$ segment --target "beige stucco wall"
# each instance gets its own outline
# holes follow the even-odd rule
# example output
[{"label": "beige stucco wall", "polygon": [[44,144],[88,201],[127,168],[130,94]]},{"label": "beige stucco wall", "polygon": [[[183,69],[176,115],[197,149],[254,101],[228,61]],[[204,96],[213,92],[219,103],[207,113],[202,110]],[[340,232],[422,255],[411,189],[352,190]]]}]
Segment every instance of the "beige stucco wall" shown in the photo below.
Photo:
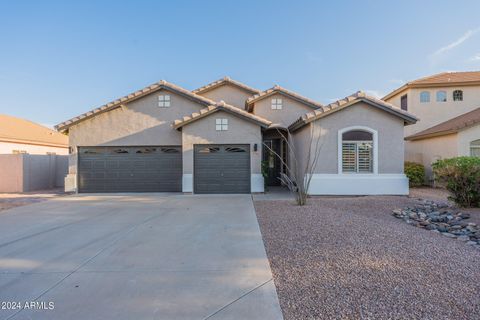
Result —
[{"label": "beige stucco wall", "polygon": [[[274,94],[255,103],[253,113],[266,119],[270,120],[275,125],[279,125],[286,128],[287,127],[303,115],[314,110],[312,108],[283,95],[279,94]],[[271,100],[274,99],[278,99],[278,98],[282,99],[283,106],[281,110],[271,110]]]},{"label": "beige stucco wall", "polygon": [[480,138],[480,123],[479,125],[473,126],[464,130],[460,131],[458,134],[458,155],[461,156],[469,156],[471,155],[470,148],[470,144],[472,141],[479,140]]},{"label": "beige stucco wall", "polygon": [[361,102],[359,103],[320,119],[313,123],[294,133],[293,136],[299,159],[299,163],[305,164],[307,152],[311,134],[313,133],[315,139],[321,139],[320,159],[314,173],[327,174],[338,174],[338,131],[347,127],[356,126],[364,126],[378,131],[378,173],[403,173],[404,157],[404,149],[403,130],[404,124],[402,119]]},{"label": "beige stucco wall", "polygon": [[14,150],[24,150],[29,154],[33,154],[44,155],[48,153],[54,153],[60,155],[68,155],[68,147],[56,147],[39,145],[25,144],[6,142],[0,142],[0,154],[12,154]]},{"label": "beige stucco wall", "polygon": [[[257,125],[242,119],[229,113],[219,111],[185,126],[182,129],[183,153],[183,174],[193,174],[193,146],[196,144],[250,144],[251,164],[251,174],[261,174],[261,150],[262,143],[261,128]],[[224,118],[228,119],[228,131],[216,131],[215,126],[215,119]],[[258,145],[258,150],[254,153],[253,148],[254,143]]]},{"label": "beige stucco wall", "polygon": [[229,84],[225,84],[203,93],[198,94],[215,101],[218,102],[223,100],[228,104],[235,106],[243,110],[245,109],[245,103],[248,98],[254,94],[236,86]]},{"label": "beige stucco wall", "polygon": [[[118,146],[141,145],[181,145],[182,141],[181,133],[173,129],[172,125],[173,121],[182,117],[198,111],[205,106],[174,93],[166,90],[161,90],[134,101],[125,106],[96,116],[81,122],[73,126],[69,130],[69,142],[75,151],[78,146]],[[169,94],[171,98],[171,106],[168,108],[162,108],[158,107],[158,96],[162,94]],[[70,160],[69,173],[76,173],[76,155],[75,153],[70,156]]]},{"label": "beige stucco wall", "polygon": [[[405,94],[408,94],[408,111],[417,116],[421,120],[417,124],[405,127],[405,133],[407,136],[426,129],[440,123],[480,107],[480,86],[459,86],[454,87],[416,88],[409,89],[402,93],[388,100],[388,102],[400,107],[400,97]],[[446,91],[447,95],[447,102],[436,102],[436,91]],[[420,103],[420,93],[424,91],[430,92],[430,102],[426,103]],[[453,101],[453,90],[463,90],[463,101]]]},{"label": "beige stucco wall", "polygon": [[420,163],[425,166],[427,180],[431,180],[432,176],[432,171],[431,164],[437,160],[455,157],[458,155],[458,137],[456,133],[448,135],[415,141],[405,141],[405,160]]}]

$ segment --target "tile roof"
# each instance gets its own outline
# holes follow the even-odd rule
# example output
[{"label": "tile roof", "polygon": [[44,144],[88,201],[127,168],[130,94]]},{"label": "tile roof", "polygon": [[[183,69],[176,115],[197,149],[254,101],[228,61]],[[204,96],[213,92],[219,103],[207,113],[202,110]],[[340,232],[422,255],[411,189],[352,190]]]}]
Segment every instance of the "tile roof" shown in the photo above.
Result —
[{"label": "tile roof", "polygon": [[64,147],[68,147],[68,136],[55,131],[30,121],[6,115],[0,114],[0,141],[7,142],[18,143]]},{"label": "tile roof", "polygon": [[178,129],[190,123],[200,119],[213,113],[219,111],[224,111],[241,117],[247,120],[257,123],[263,127],[267,127],[271,125],[271,121],[268,120],[253,114],[246,111],[225,103],[223,100],[217,103],[206,108],[202,109],[198,112],[192,113],[191,115],[183,117],[183,119],[174,121],[174,128]]},{"label": "tile roof", "polygon": [[323,105],[320,103],[300,95],[292,91],[286,89],[278,85],[271,88],[257,94],[247,99],[246,104],[249,111],[252,111],[254,103],[260,100],[262,100],[276,93],[279,93],[287,96],[295,100],[303,103],[313,108],[321,108]]},{"label": "tile roof", "polygon": [[260,93],[260,90],[254,88],[244,84],[231,78],[227,76],[223,78],[196,89],[192,91],[193,93],[200,94],[213,89],[222,85],[226,83],[233,84],[233,85],[241,88],[252,93],[253,94]]},{"label": "tile roof", "polygon": [[55,126],[55,129],[59,131],[66,131],[71,126],[96,115],[105,112],[118,108],[125,104],[149,94],[162,89],[166,89],[177,93],[206,106],[215,104],[215,102],[181,87],[163,80],[158,82],[120,98],[110,102],[102,106],[80,115]]},{"label": "tile roof", "polygon": [[306,114],[301,117],[291,125],[290,125],[288,130],[295,131],[307,124],[353,105],[359,102],[364,102],[368,104],[400,117],[408,124],[413,124],[418,120],[415,116],[405,111],[398,108],[391,104],[379,99],[366,95],[363,91],[359,91],[343,99],[334,102]]},{"label": "tile roof", "polygon": [[391,92],[381,99],[388,99],[402,92],[408,88],[412,88],[419,87],[417,88],[425,87],[446,86],[469,85],[480,85],[480,71],[468,71],[464,72],[444,72],[420,78],[409,82]]},{"label": "tile roof", "polygon": [[449,134],[456,133],[461,130],[472,126],[480,123],[480,107],[474,110],[461,115],[417,133],[409,136],[404,139],[407,140],[412,141],[425,139]]},{"label": "tile roof", "polygon": [[459,83],[480,82],[480,71],[469,71],[467,72],[445,72],[425,77],[409,82],[411,84],[440,84]]}]

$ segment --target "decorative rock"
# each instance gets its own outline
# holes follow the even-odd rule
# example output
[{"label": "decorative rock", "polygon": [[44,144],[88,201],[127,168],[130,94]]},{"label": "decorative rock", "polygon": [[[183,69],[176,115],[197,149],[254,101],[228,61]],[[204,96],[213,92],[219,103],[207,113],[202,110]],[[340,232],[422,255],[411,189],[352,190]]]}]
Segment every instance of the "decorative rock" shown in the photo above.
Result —
[{"label": "decorative rock", "polygon": [[461,212],[445,203],[438,203],[428,200],[424,200],[412,207],[407,207],[403,209],[396,209],[392,210],[392,215],[397,218],[403,220],[408,224],[438,233],[450,238],[456,238],[467,243],[469,245],[480,248],[480,227],[475,223],[463,221],[470,218],[470,214]]},{"label": "decorative rock", "polygon": [[456,235],[446,232],[442,232],[441,234],[448,237],[452,238],[456,238]]}]

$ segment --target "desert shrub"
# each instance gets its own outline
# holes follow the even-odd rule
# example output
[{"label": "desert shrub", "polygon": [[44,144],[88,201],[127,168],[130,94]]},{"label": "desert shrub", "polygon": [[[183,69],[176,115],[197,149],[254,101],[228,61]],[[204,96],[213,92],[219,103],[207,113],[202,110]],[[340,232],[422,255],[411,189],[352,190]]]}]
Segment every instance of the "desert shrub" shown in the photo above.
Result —
[{"label": "desert shrub", "polygon": [[409,180],[409,183],[410,187],[418,187],[423,185],[425,180],[425,168],[422,164],[414,162],[405,162],[404,167],[404,171]]},{"label": "desert shrub", "polygon": [[435,177],[435,181],[446,187],[446,189],[453,195],[449,198],[462,207],[471,207],[480,206],[480,158],[476,157],[457,157],[455,158],[439,160],[432,165]]}]

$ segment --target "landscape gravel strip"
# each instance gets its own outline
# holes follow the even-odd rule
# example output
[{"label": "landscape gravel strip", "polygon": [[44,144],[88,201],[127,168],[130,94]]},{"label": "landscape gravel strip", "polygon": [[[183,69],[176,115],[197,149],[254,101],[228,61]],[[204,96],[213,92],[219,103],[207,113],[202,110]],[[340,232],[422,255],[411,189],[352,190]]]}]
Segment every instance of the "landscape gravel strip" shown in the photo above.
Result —
[{"label": "landscape gravel strip", "polygon": [[285,319],[480,319],[480,251],[458,240],[448,238],[428,230],[413,227],[392,216],[391,209],[415,205],[418,201],[407,197],[370,196],[345,198],[311,198],[305,207],[298,207],[291,201],[279,200],[254,202]]}]

